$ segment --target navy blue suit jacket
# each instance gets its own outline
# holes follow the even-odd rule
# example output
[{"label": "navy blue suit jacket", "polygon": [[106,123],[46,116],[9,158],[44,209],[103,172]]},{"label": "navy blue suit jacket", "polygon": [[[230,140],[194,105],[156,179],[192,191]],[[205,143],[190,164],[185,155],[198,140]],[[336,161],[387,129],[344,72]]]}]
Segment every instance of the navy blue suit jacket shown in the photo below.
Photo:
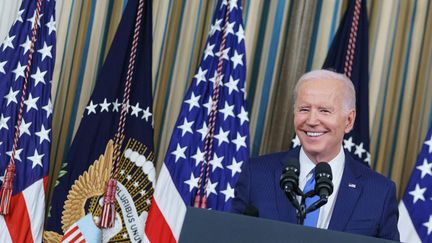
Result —
[{"label": "navy blue suit jacket", "polygon": [[[353,159],[346,150],[345,165],[338,193],[328,229],[353,233],[394,240],[399,240],[399,233],[397,228],[398,214],[395,185],[392,181]],[[299,148],[290,151],[262,156],[250,160],[245,164],[235,189],[235,197],[233,201],[233,212],[244,213],[247,208],[252,206],[258,209],[260,217],[293,223],[297,223],[296,212],[294,208],[286,197],[279,184],[280,178],[284,164],[288,157],[299,158]]]}]

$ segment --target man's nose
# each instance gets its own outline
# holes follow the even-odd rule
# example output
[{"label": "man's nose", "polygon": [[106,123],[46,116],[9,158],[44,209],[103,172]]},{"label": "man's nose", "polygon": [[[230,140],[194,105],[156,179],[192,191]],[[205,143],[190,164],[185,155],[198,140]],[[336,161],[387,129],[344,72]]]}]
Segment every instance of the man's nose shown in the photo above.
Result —
[{"label": "man's nose", "polygon": [[319,123],[319,118],[318,114],[314,111],[311,111],[309,114],[309,115],[307,119],[307,124],[312,126],[314,125],[318,125]]}]

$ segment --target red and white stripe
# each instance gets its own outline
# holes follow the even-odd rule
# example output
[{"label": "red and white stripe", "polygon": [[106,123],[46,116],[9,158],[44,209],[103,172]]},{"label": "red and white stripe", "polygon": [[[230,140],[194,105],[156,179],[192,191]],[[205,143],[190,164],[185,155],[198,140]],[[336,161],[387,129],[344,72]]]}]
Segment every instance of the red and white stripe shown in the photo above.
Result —
[{"label": "red and white stripe", "polygon": [[0,217],[0,242],[4,243],[15,242],[24,242],[28,243],[35,242],[42,242],[43,227],[45,212],[45,190],[48,180],[46,176],[44,179],[39,180],[21,192],[15,195],[11,199],[10,210],[9,214]]},{"label": "red and white stripe", "polygon": [[163,242],[164,243],[173,243],[178,241],[186,212],[186,206],[176,187],[165,164],[163,164],[161,170],[156,186],[154,195],[152,201],[152,205],[146,222],[145,233],[149,241],[153,243]]},{"label": "red and white stripe", "polygon": [[406,242],[419,243],[422,241],[421,240],[412,221],[407,209],[403,201],[404,200],[402,200],[399,205],[399,214],[398,227],[400,234],[400,238],[401,242]]},{"label": "red and white stripe", "polygon": [[76,223],[72,225],[66,233],[61,240],[62,243],[71,243],[86,242],[84,237],[77,224]]}]

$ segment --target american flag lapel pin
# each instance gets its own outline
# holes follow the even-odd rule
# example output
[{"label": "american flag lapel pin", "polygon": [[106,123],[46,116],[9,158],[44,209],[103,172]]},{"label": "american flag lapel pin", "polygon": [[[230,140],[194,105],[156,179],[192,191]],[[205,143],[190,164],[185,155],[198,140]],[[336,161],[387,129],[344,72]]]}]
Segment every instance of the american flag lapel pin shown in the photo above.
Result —
[{"label": "american flag lapel pin", "polygon": [[356,188],[356,184],[350,183],[347,185],[351,188]]}]

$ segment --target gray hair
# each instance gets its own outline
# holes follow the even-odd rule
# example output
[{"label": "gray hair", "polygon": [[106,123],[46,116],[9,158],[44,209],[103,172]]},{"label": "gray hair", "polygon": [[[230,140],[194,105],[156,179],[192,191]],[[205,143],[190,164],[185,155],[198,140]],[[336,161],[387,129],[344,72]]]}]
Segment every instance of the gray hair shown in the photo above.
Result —
[{"label": "gray hair", "polygon": [[330,80],[335,80],[339,81],[344,84],[345,91],[343,92],[344,100],[343,107],[346,112],[352,109],[356,109],[356,94],[354,86],[351,80],[347,76],[343,74],[337,73],[333,71],[321,69],[322,70],[314,70],[304,74],[298,81],[295,87],[294,92],[294,102],[296,102],[298,94],[298,90],[301,85],[306,81]]}]

